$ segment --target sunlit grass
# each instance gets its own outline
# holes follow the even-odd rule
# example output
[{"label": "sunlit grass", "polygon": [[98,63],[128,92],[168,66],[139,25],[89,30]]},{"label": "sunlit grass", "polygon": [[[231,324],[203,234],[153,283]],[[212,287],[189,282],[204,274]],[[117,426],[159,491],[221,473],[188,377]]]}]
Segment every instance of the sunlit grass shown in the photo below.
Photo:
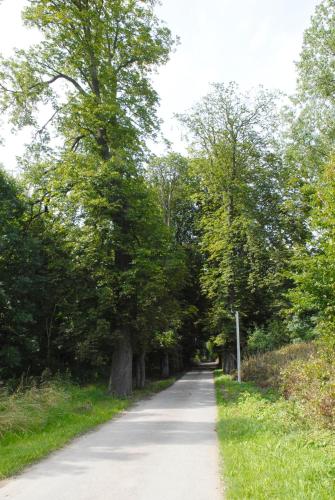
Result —
[{"label": "sunlit grass", "polygon": [[223,476],[226,487],[226,496],[227,500],[262,499],[306,500],[311,499],[333,499],[335,490],[335,456],[334,449],[335,441],[331,431],[322,430],[315,425],[314,428],[302,421],[297,414],[293,403],[284,400],[273,391],[265,391],[247,383],[239,384],[219,371],[216,374],[216,389],[218,405],[218,430],[222,459]]},{"label": "sunlit grass", "polygon": [[105,387],[93,385],[82,387],[68,383],[52,383],[40,388],[35,388],[9,396],[3,394],[0,399],[0,480],[21,471],[25,467],[64,445],[73,438],[107,421],[127,408],[136,400],[167,388],[176,379],[172,378],[167,380],[149,383],[144,390],[135,391],[133,397],[126,399],[116,399],[108,395]]}]

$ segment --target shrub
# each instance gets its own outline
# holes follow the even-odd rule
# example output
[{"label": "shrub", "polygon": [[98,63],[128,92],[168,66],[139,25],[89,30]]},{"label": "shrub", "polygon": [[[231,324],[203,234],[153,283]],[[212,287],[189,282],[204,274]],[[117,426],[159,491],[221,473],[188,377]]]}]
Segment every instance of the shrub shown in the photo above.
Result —
[{"label": "shrub", "polygon": [[286,324],[287,331],[291,342],[309,342],[316,339],[317,335],[315,326],[317,321],[317,317],[312,315],[306,314],[302,314],[298,315],[294,314],[287,319]]},{"label": "shrub", "polygon": [[311,420],[317,421],[323,426],[335,429],[335,355],[333,351],[318,350],[316,343],[306,343],[292,344],[275,351],[268,352],[251,356],[242,362],[242,380],[254,381],[259,387],[269,387],[277,389],[288,399],[294,401],[298,415]]},{"label": "shrub", "polygon": [[290,344],[278,350],[261,353],[250,356],[243,361],[242,366],[242,377],[244,380],[253,381],[262,387],[268,387],[279,388],[282,382],[281,371],[291,362],[298,359],[306,360],[316,352],[316,346],[312,343],[299,343],[297,344]]},{"label": "shrub", "polygon": [[271,350],[277,349],[290,341],[290,339],[282,322],[275,320],[269,322],[266,326],[260,327],[256,327],[250,334],[248,338],[247,346],[250,353],[270,351]]},{"label": "shrub", "polygon": [[281,373],[282,382],[281,386],[281,390],[286,398],[295,401],[302,414],[310,419],[316,419],[320,420],[322,424],[328,427],[335,428],[335,368],[334,364],[335,358],[335,354],[332,361],[328,357],[318,354],[307,361],[297,360],[290,363]]}]

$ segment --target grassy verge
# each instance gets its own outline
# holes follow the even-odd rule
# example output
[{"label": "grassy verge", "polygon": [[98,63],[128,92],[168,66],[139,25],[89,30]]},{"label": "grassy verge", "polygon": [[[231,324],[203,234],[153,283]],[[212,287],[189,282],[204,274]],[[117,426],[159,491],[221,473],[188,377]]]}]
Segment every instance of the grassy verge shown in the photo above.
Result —
[{"label": "grassy verge", "polygon": [[315,499],[333,499],[335,488],[335,440],[331,431],[311,426],[301,419],[293,402],[284,400],[274,391],[261,389],[250,383],[239,384],[217,370],[215,375],[217,399],[219,409],[218,430],[223,466],[223,475],[227,490],[227,500],[238,499],[286,499],[302,500]]},{"label": "grassy verge", "polygon": [[103,386],[93,386],[81,387],[67,383],[52,383],[38,389],[34,388],[11,396],[1,395],[0,403],[0,480],[8,477],[20,471],[25,467],[64,445],[73,438],[96,426],[105,422],[124,410],[135,401],[141,398],[163,390],[173,383],[175,379],[171,378],[166,380],[149,383],[145,389],[134,392],[133,396],[128,399],[118,399],[110,397]]},{"label": "grassy verge", "polygon": [[242,360],[242,379],[254,382],[259,387],[277,389],[285,398],[295,402],[296,407],[300,414],[314,426],[316,421],[321,426],[335,431],[335,355],[334,351],[323,348],[314,343],[306,343],[290,344],[274,351],[259,353]]}]

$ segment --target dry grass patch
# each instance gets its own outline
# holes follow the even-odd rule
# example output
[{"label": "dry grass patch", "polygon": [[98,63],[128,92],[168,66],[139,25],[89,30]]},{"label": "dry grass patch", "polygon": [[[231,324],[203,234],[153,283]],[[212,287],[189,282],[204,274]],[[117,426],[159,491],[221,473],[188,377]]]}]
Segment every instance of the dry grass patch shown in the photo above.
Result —
[{"label": "dry grass patch", "polygon": [[254,381],[259,387],[268,387],[279,388],[282,382],[282,372],[292,361],[301,360],[307,361],[311,357],[316,354],[317,350],[314,343],[301,343],[297,344],[291,344],[277,350],[253,355],[243,360],[242,367],[242,376],[243,380],[249,380]]}]

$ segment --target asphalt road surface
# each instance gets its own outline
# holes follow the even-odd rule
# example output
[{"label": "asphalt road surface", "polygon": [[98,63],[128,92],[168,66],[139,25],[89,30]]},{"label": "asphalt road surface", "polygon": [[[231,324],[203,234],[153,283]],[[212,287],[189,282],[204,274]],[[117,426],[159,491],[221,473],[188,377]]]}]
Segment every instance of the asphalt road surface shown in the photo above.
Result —
[{"label": "asphalt road surface", "polygon": [[33,500],[218,500],[223,498],[219,476],[217,439],[215,430],[216,410],[212,371],[195,371],[187,374],[168,389],[149,399],[139,402],[121,416],[75,440],[61,450],[26,470],[23,474],[2,484],[0,490],[0,499]]}]

